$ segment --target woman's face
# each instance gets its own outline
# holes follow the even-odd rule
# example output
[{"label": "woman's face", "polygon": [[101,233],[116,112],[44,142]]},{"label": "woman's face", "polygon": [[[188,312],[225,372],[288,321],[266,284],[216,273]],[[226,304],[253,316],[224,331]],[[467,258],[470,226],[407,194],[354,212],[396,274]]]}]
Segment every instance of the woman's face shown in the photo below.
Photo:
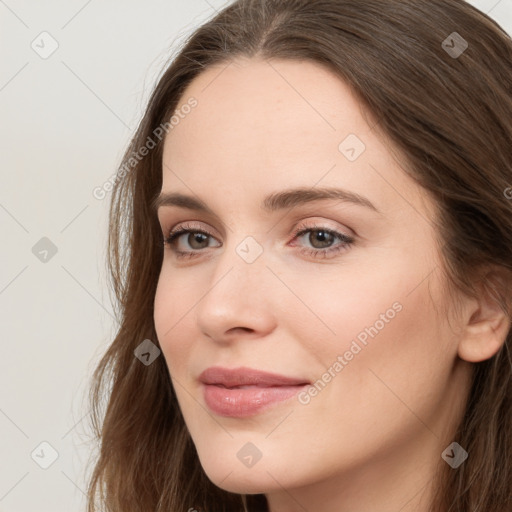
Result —
[{"label": "woman's face", "polygon": [[[357,510],[368,510],[361,504],[387,492],[386,507],[395,499],[403,505],[429,483],[430,472],[451,440],[449,430],[463,410],[469,368],[457,356],[458,334],[445,318],[448,301],[440,271],[441,261],[431,222],[434,206],[392,157],[388,146],[365,121],[358,102],[344,83],[320,65],[310,62],[241,60],[207,69],[184,92],[182,106],[193,96],[198,104],[169,132],[164,145],[162,194],[178,193],[207,206],[203,210],[168,200],[157,212],[164,236],[181,227],[191,230],[166,245],[156,294],[154,318],[157,334],[183,415],[205,472],[217,486],[235,493],[265,493],[278,510],[314,510],[320,492],[326,503],[357,503]],[[212,372],[206,386],[200,375],[211,366],[240,371],[241,376]],[[288,377],[294,382],[259,377],[246,368]],[[347,197],[326,195],[330,189],[342,189]]]}]

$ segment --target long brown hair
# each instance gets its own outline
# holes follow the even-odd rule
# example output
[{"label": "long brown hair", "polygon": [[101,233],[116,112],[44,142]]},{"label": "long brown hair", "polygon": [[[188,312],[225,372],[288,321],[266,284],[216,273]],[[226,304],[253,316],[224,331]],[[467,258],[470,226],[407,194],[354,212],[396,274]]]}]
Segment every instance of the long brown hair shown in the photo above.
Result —
[{"label": "long brown hair", "polygon": [[[226,512],[268,510],[265,495],[234,495],[215,486],[204,473],[180,411],[163,356],[146,367],[133,353],[146,338],[158,345],[153,319],[153,304],[163,253],[161,228],[150,205],[162,187],[162,129],[175,113],[187,85],[212,64],[228,64],[236,57],[309,60],[324,64],[352,88],[367,112],[376,120],[375,129],[399,148],[405,171],[435,199],[440,213],[437,222],[447,280],[457,290],[474,295],[481,293],[479,271],[490,266],[512,273],[512,147],[512,39],[494,20],[462,0],[238,0],[227,6],[190,36],[158,81],[139,126],[125,154],[112,192],[109,227],[108,264],[119,326],[116,335],[94,372],[90,389],[94,438],[100,448],[88,487],[88,512],[99,510],[111,512]],[[503,348],[492,358],[475,364],[474,376],[464,416],[454,438],[470,455],[456,471],[440,459],[432,512],[503,512],[512,506],[512,370],[509,332]],[[509,317],[510,289],[492,290]],[[151,138],[154,147],[141,158],[141,150]]]}]

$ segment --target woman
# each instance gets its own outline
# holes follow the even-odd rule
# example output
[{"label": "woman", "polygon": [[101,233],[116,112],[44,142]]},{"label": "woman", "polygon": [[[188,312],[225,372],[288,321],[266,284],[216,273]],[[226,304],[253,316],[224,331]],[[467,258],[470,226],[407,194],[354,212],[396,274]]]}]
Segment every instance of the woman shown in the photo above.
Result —
[{"label": "woman", "polygon": [[[119,301],[119,332],[95,372],[91,394],[94,424],[102,448],[89,484],[89,512],[98,496],[100,511],[224,511],[493,512],[510,510],[512,495],[512,367],[510,355],[510,281],[512,266],[512,43],[509,36],[488,17],[461,0],[237,0],[196,31],[160,79],[124,159],[112,196],[109,248],[113,288]],[[104,394],[108,397],[104,419],[99,407]]]}]

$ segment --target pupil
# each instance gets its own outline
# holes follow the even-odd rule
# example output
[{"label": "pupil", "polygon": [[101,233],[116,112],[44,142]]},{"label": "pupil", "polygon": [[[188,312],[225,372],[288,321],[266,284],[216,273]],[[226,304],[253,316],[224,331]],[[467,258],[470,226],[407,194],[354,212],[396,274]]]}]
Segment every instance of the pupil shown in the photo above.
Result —
[{"label": "pupil", "polygon": [[[314,247],[315,243],[319,240],[321,246],[329,245],[332,241],[332,234],[320,230],[316,230],[311,232],[310,237],[310,241]],[[189,235],[189,242],[192,248],[194,245],[196,243],[200,245],[206,241],[207,241],[207,236],[201,233],[193,233]],[[190,243],[190,237],[192,237],[192,243]],[[316,233],[316,241],[314,233]]]},{"label": "pupil", "polygon": [[[191,238],[192,236],[193,243],[190,243],[190,236],[189,238],[189,242],[191,247],[194,247],[194,243],[197,241],[199,245],[207,239],[207,236],[201,233],[196,233],[194,234],[190,234]],[[202,241],[201,239],[202,237]]]},{"label": "pupil", "polygon": [[327,244],[328,246],[331,241],[332,235],[324,231],[316,230],[318,231],[313,231],[310,236],[310,241],[314,247],[315,245],[316,244],[311,241],[316,237],[312,234],[317,232],[316,238],[318,239],[319,237],[321,245],[323,241],[323,245],[322,247]]}]

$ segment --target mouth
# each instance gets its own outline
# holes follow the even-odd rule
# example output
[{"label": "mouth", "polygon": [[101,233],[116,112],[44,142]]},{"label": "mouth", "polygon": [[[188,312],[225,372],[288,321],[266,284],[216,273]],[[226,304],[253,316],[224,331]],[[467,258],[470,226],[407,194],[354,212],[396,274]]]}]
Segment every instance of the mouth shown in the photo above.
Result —
[{"label": "mouth", "polygon": [[284,403],[310,384],[306,379],[294,378],[244,367],[229,369],[217,367],[210,367],[200,375],[199,379],[203,386],[203,397],[206,404],[213,413],[225,417],[240,418],[253,416],[265,410],[274,405]]}]

